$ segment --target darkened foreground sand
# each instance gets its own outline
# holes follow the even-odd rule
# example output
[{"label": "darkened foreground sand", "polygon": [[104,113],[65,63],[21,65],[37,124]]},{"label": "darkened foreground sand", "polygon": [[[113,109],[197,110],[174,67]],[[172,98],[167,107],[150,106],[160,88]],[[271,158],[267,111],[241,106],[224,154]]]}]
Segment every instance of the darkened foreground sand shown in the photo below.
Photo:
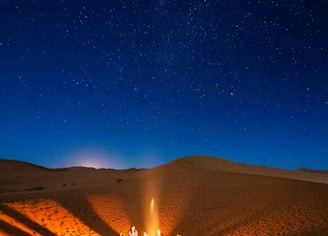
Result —
[{"label": "darkened foreground sand", "polygon": [[21,162],[0,160],[0,235],[13,235],[17,236],[38,235],[111,235],[127,234],[129,227],[135,225],[141,236],[145,230],[150,235],[156,235],[156,231],[159,227],[164,236],[181,234],[191,236],[234,235],[328,235],[328,175],[324,172],[313,172],[305,170],[292,171],[252,166],[230,162],[219,158],[194,156],[180,159],[154,169],[135,169],[123,170],[80,168],[60,169],[52,170]]}]

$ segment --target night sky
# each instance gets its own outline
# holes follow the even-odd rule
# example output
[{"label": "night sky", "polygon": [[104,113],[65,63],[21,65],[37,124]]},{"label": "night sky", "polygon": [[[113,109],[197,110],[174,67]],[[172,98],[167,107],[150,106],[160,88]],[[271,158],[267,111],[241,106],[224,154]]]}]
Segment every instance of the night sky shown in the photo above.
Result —
[{"label": "night sky", "polygon": [[258,165],[292,169],[304,167],[314,169],[328,169],[328,1],[293,0],[255,1],[229,0],[162,0],[150,1],[123,0],[112,1],[0,0],[0,157],[25,161],[49,167],[62,167],[78,165],[113,168],[154,167],[184,156],[199,154],[219,156],[234,161]]}]

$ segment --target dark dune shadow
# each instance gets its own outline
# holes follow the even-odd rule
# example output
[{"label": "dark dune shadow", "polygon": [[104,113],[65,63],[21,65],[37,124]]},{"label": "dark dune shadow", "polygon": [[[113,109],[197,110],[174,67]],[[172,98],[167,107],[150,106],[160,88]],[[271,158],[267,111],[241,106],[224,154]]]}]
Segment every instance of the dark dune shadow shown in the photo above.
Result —
[{"label": "dark dune shadow", "polygon": [[[172,235],[176,235],[176,233],[180,233],[183,235],[192,235],[194,231],[203,232],[207,235],[213,235],[217,236],[221,235],[225,235],[232,232],[237,229],[248,224],[261,215],[264,217],[263,208],[268,207],[266,204],[256,209],[250,209],[249,213],[247,210],[249,207],[247,203],[252,197],[251,191],[255,190],[250,186],[248,190],[244,190],[247,188],[239,186],[240,182],[246,185],[254,180],[251,176],[247,176],[235,174],[221,173],[217,175],[214,173],[204,173],[200,174],[194,171],[193,178],[199,178],[194,184],[192,180],[188,182],[188,193],[184,193],[180,192],[181,196],[186,195],[184,199],[185,208],[182,217],[177,221],[175,226],[172,230]],[[237,207],[236,209],[242,210],[243,214],[234,213],[228,208]],[[234,186],[226,183],[230,181],[238,183],[238,185]],[[214,178],[218,180],[216,184],[213,185],[210,180]],[[268,183],[263,178],[262,183],[264,185]],[[238,197],[238,193],[242,193],[246,195]],[[222,223],[222,227],[217,227]],[[206,225],[201,222],[207,222]],[[198,199],[204,199],[201,201]]]},{"label": "dark dune shadow", "polygon": [[30,219],[19,212],[9,207],[4,205],[0,205],[0,210],[4,212],[4,213],[20,222],[24,223],[26,226],[42,235],[47,236],[56,236],[56,235],[47,229],[38,224]]},{"label": "dark dune shadow", "polygon": [[5,233],[10,234],[17,236],[31,236],[31,235],[11,225],[6,222],[0,220],[0,229],[5,232]]},{"label": "dark dune shadow", "polygon": [[[177,176],[172,175],[169,173],[162,173],[166,176],[165,181],[169,183],[161,183],[164,184],[171,185],[171,183],[174,183],[168,191],[165,187],[160,189],[160,195],[170,200],[165,204],[174,205],[178,206],[182,209],[178,210],[174,209],[170,209],[177,212],[178,219],[174,219],[175,223],[171,231],[170,235],[175,235],[179,234],[186,235],[193,235],[194,233],[192,229],[194,226],[189,227],[191,228],[184,228],[185,222],[184,214],[186,218],[194,215],[192,209],[197,206],[198,198],[199,194],[202,194],[203,188],[202,184],[199,180],[193,181],[197,176],[197,172],[190,171],[187,169],[182,168],[174,170],[176,172],[178,171],[179,175]],[[164,207],[163,214],[170,215],[170,213],[165,210],[166,206],[162,206]],[[194,225],[197,225],[202,219],[195,220]],[[187,189],[187,191],[180,191],[184,189]],[[174,197],[170,196],[174,192]]]},{"label": "dark dune shadow", "polygon": [[[122,177],[121,181],[115,183],[110,191],[107,191],[107,195],[109,193],[119,199],[122,205],[122,210],[125,215],[126,219],[130,224],[135,225],[141,236],[141,232],[146,231],[146,223],[145,207],[147,207],[151,199],[149,199],[149,202],[145,201],[149,198],[147,188],[145,188],[144,177],[145,173],[147,176],[147,171],[140,169],[129,169],[127,170],[123,170],[121,177]],[[128,184],[130,193],[128,195],[125,188]],[[130,212],[138,212],[138,214],[136,215],[131,214]],[[127,225],[127,230],[128,228],[132,225]]]},{"label": "dark dune shadow", "polygon": [[[145,220],[146,216],[144,213],[144,205],[145,193],[143,189],[140,185],[140,182],[139,184],[134,186],[133,189],[132,194],[131,194],[127,196],[121,197],[118,195],[116,196],[120,197],[124,211],[125,212],[129,222],[131,222],[131,224],[135,225],[140,232],[146,230]],[[136,216],[135,217],[132,213],[131,215],[130,212],[138,212],[140,213]],[[136,201],[136,199],[140,199],[140,201]]]},{"label": "dark dune shadow", "polygon": [[75,200],[59,198],[57,199],[53,197],[51,198],[61,204],[63,207],[80,220],[86,225],[93,230],[101,235],[117,235],[117,232],[116,232],[108,225],[106,223],[103,219],[98,216],[90,204],[85,193],[80,192],[76,192],[74,198]]},{"label": "dark dune shadow", "polygon": [[259,216],[264,217],[268,215],[266,213],[265,215],[261,209],[260,209],[256,212],[248,214],[250,215],[245,216],[224,229],[219,231],[215,231],[213,235],[225,235],[229,233],[234,232],[234,230],[238,230],[240,227],[245,226],[255,221]]},{"label": "dark dune shadow", "polygon": [[308,231],[304,231],[300,232],[297,236],[314,236],[312,235],[319,236],[327,236],[328,234],[328,227],[318,230],[315,230],[310,232]]}]

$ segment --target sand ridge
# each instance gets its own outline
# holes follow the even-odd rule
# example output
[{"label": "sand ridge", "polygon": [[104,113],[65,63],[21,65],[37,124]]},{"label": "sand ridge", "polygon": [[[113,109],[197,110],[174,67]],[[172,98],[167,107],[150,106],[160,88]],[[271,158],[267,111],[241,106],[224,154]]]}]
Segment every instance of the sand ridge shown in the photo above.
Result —
[{"label": "sand ridge", "polygon": [[[236,235],[328,235],[328,187],[326,174],[308,171],[293,171],[254,166],[231,162],[220,158],[201,156],[191,156],[151,169],[140,169],[118,170],[109,169],[77,168],[53,170],[18,162],[13,163],[0,161],[1,170],[11,164],[10,175],[0,173],[0,235],[118,235],[123,232],[126,236],[130,226],[135,224],[141,236],[144,231],[153,236],[159,227],[163,235]],[[24,173],[16,170],[26,169]]]}]

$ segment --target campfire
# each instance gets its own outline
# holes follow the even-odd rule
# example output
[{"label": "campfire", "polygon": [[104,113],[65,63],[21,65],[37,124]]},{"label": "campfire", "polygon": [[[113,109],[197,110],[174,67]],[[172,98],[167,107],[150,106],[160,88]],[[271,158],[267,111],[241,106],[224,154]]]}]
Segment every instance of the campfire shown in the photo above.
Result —
[{"label": "campfire", "polygon": [[[160,229],[155,230],[158,226],[159,228],[158,219],[158,210],[153,197],[152,197],[146,211],[148,225],[145,230],[149,232],[143,232],[143,236],[163,236],[163,235]],[[136,226],[132,225],[129,230],[128,232],[128,236],[139,236],[142,234],[138,234],[138,232],[136,228]],[[124,234],[120,233],[120,236],[125,236]],[[177,234],[177,236],[182,236],[181,234]]]},{"label": "campfire", "polygon": [[[157,232],[156,236],[161,236],[161,232],[159,228],[157,231]],[[154,235],[149,235],[145,232],[144,231],[144,236],[152,236]]]}]

